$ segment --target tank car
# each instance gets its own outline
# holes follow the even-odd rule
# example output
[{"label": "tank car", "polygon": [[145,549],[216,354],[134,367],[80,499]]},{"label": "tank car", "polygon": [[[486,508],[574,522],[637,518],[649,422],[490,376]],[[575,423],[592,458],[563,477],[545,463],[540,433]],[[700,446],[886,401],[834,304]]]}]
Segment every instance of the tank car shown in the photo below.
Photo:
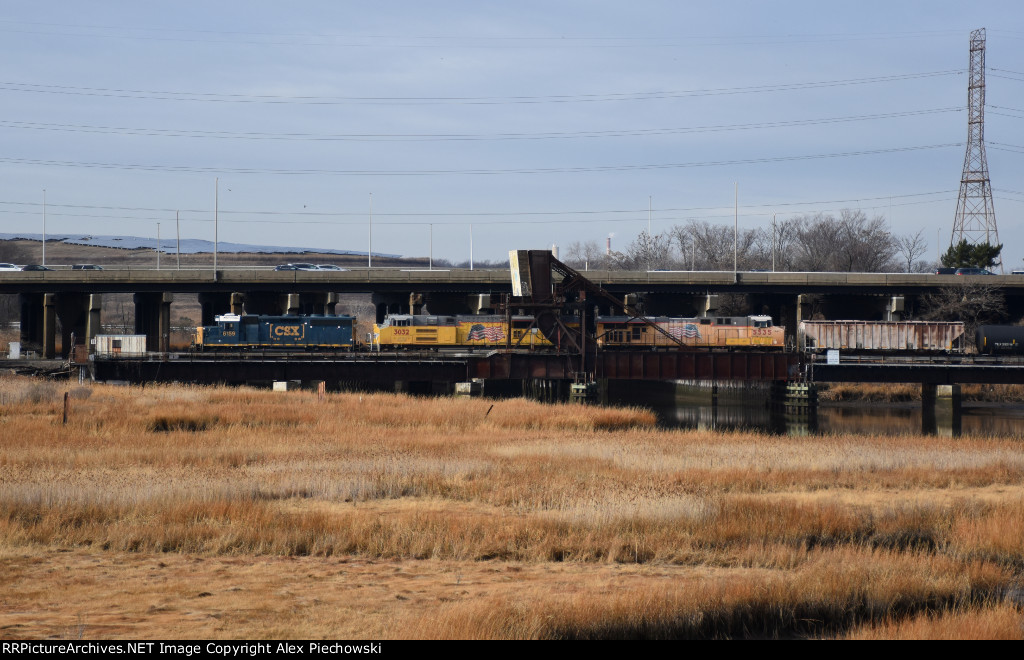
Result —
[{"label": "tank car", "polygon": [[976,344],[978,352],[985,355],[1004,354],[1024,354],[1024,326],[992,325],[980,325],[976,330]]}]

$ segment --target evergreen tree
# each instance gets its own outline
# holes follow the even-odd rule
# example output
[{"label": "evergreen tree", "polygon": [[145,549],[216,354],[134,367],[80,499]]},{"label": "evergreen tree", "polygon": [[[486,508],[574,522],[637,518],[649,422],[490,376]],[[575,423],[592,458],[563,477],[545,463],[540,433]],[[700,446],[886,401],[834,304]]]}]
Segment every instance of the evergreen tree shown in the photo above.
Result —
[{"label": "evergreen tree", "polygon": [[972,245],[965,239],[956,244],[951,246],[941,258],[942,266],[954,268],[968,267],[979,268],[989,268],[999,263],[999,258],[1003,245],[1001,244],[994,246],[987,243]]}]

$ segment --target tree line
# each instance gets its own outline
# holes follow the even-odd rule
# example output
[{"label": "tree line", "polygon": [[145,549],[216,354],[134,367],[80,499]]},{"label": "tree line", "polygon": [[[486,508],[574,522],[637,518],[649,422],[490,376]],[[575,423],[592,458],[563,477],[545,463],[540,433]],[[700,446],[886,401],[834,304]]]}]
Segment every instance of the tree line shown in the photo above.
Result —
[{"label": "tree line", "polygon": [[[644,231],[623,250],[609,252],[596,241],[574,242],[564,249],[563,260],[574,268],[620,270],[688,270],[705,271],[752,270],[807,272],[899,272],[918,273],[933,272],[938,264],[924,257],[928,247],[923,230],[911,235],[894,235],[883,216],[869,217],[861,210],[843,210],[837,215],[822,213],[794,217],[753,229],[741,229],[735,234],[732,226],[692,219],[656,235]],[[943,266],[990,267],[997,263],[1002,246],[952,246],[940,260]]]}]

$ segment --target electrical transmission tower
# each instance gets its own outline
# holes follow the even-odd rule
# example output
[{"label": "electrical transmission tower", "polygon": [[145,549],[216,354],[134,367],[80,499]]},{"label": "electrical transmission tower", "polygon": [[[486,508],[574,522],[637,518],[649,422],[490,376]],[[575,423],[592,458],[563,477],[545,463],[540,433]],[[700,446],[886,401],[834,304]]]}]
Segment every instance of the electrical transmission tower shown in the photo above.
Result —
[{"label": "electrical transmission tower", "polygon": [[984,142],[985,68],[985,51],[986,33],[984,28],[970,32],[970,56],[968,98],[968,139],[957,208],[952,231],[951,246],[965,240],[970,244],[986,243],[998,246],[999,240]]}]

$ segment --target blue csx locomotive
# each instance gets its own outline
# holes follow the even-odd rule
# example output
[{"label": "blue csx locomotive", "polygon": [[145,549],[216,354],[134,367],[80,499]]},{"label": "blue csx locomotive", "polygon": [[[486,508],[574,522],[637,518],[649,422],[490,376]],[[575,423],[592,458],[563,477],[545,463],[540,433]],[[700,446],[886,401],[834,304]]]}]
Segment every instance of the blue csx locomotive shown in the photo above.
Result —
[{"label": "blue csx locomotive", "polygon": [[271,348],[293,348],[306,350],[353,348],[354,316],[268,316],[227,314],[214,317],[218,325],[197,327],[195,338],[195,347],[200,350],[209,348],[220,349],[227,348],[248,349]]}]

